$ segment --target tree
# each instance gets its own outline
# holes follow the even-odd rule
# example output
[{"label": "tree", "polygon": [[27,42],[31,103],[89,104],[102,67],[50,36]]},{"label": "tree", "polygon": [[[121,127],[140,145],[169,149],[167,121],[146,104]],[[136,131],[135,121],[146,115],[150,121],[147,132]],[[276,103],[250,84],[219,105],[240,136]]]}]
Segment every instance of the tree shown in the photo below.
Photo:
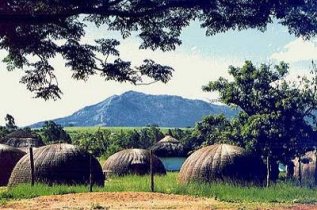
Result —
[{"label": "tree", "polygon": [[71,143],[71,138],[63,128],[61,125],[57,124],[53,121],[45,121],[43,126],[41,130],[42,135],[45,143],[55,143],[62,142]]},{"label": "tree", "polygon": [[13,116],[9,114],[7,114],[5,118],[6,124],[6,126],[5,126],[8,131],[11,132],[17,129],[17,127],[15,123],[15,120]]},{"label": "tree", "polygon": [[4,126],[0,126],[0,142],[2,138],[3,139],[6,135],[10,133],[8,129]]},{"label": "tree", "polygon": [[223,114],[219,115],[211,115],[204,117],[201,121],[196,123],[195,130],[194,128],[193,134],[197,137],[196,144],[201,145],[211,145],[217,143],[225,143],[234,144],[239,146],[246,147],[245,143],[241,134],[241,126],[245,118],[244,117],[242,111],[239,115],[231,120],[226,118]]},{"label": "tree", "polygon": [[81,148],[85,150],[90,151],[93,156],[98,157],[102,156],[103,155],[107,152],[110,142],[111,131],[109,130],[102,130],[98,129],[95,133],[85,133],[79,132],[74,136],[73,141],[72,143],[79,146]]},{"label": "tree", "polygon": [[[275,164],[275,170],[270,166],[278,160],[284,163],[296,157],[300,157],[303,153],[317,145],[316,136],[312,126],[316,123],[316,118],[312,113],[316,109],[317,97],[317,71],[315,66],[313,66],[312,75],[312,80],[305,77],[299,77],[297,81],[293,82],[288,82],[285,78],[288,72],[289,66],[283,62],[275,66],[273,71],[270,65],[263,64],[258,69],[248,60],[242,68],[229,67],[229,72],[233,77],[233,81],[221,78],[203,87],[204,91],[215,91],[219,92],[221,101],[228,105],[238,106],[242,111],[238,118],[244,117],[236,126],[240,128],[242,137],[246,146],[267,158],[268,174],[268,178],[270,178],[270,170],[278,172]],[[276,175],[271,178],[276,179]]]},{"label": "tree", "polygon": [[120,31],[122,38],[127,38],[134,32],[142,41],[140,45],[140,49],[160,49],[164,51],[174,50],[177,46],[181,44],[180,35],[183,28],[189,25],[191,21],[196,20],[200,21],[202,27],[206,29],[206,35],[212,35],[234,29],[240,30],[254,28],[264,31],[267,25],[275,20],[281,24],[287,26],[290,33],[308,39],[315,36],[317,32],[317,16],[316,12],[317,2],[313,0],[252,0],[248,1],[242,0],[164,0],[160,1],[148,0],[93,0],[89,1],[79,0],[56,0],[52,1],[36,0],[1,0],[0,5],[0,49],[5,49],[8,53],[4,61],[7,65],[8,70],[23,69],[25,74],[21,79],[22,83],[26,84],[27,89],[35,93],[35,97],[40,97],[46,99],[55,99],[60,98],[62,93],[50,61],[58,55],[62,56],[65,61],[65,66],[70,68],[73,72],[73,78],[80,80],[86,80],[92,75],[99,74],[107,80],[137,84],[144,82],[144,76],[152,78],[154,82],[159,81],[166,82],[171,78],[173,69],[168,66],[158,64],[147,58],[140,66],[133,68],[130,61],[125,61],[120,58],[120,54],[117,48],[120,43],[115,39],[104,39],[95,40],[95,44],[88,44],[80,42],[81,38],[85,35],[86,24],[94,24],[102,30]]}]

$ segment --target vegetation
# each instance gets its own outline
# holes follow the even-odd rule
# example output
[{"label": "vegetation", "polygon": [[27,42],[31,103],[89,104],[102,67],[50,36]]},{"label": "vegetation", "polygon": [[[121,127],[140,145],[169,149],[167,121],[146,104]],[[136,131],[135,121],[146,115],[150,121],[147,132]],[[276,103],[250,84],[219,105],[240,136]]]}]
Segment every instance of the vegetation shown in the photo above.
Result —
[{"label": "vegetation", "polygon": [[[82,185],[76,185],[72,186],[66,185],[51,185],[51,186],[43,184],[37,183],[32,187],[28,184],[21,184],[19,185],[0,192],[0,200],[18,199],[27,198],[25,199],[32,198],[44,195],[59,195],[73,193],[87,192],[88,190],[88,186]],[[93,191],[101,191],[104,189],[103,188],[95,186]]]},{"label": "vegetation", "polygon": [[71,143],[71,139],[69,135],[63,128],[62,126],[57,124],[53,121],[45,121],[43,126],[41,130],[40,130],[43,141],[47,144],[56,142],[60,142]]},{"label": "vegetation", "polygon": [[134,148],[142,148],[146,149],[153,145],[157,141],[164,137],[164,136],[160,129],[154,126],[137,129],[116,130],[116,132],[112,132],[106,129],[99,129],[94,132],[88,133],[80,132],[72,135],[72,143],[81,147],[82,148],[90,150],[92,154],[98,157],[102,156],[107,157],[123,149]]},{"label": "vegetation", "polygon": [[5,126],[0,126],[0,139],[4,137],[11,132],[17,129],[17,127],[15,123],[15,120],[13,116],[9,114],[6,114],[5,119],[4,117],[6,124]]},{"label": "vegetation", "polygon": [[[182,185],[177,183],[177,173],[169,173],[165,176],[155,176],[155,190],[162,193],[175,194],[189,195],[215,198],[220,201],[246,203],[254,202],[267,203],[295,203],[317,203],[317,188],[308,188],[296,186],[289,182],[278,183],[267,188],[263,188],[254,186],[242,186],[232,183],[214,183],[208,184],[192,183],[188,185]],[[31,198],[43,195],[52,195],[82,192],[88,192],[88,186],[77,186],[55,185],[51,186],[40,184],[36,184],[33,188],[28,184],[23,184],[9,189],[0,193],[0,200]],[[113,177],[107,181],[104,188],[94,187],[94,191],[115,192],[131,191],[132,192],[150,192],[150,180],[149,176],[142,176],[128,175],[130,176],[118,177]]]},{"label": "vegetation", "polygon": [[6,127],[4,126],[0,126],[0,139],[4,137],[8,134],[10,133]]},{"label": "vegetation", "polygon": [[105,1],[95,0],[87,2],[83,0],[73,1],[64,1],[60,0],[52,1],[37,0],[23,1],[3,0],[0,4],[0,33],[0,49],[6,49],[8,54],[3,61],[7,64],[8,70],[21,69],[27,74],[22,77],[21,82],[26,84],[27,89],[35,93],[35,97],[59,99],[62,93],[60,89],[50,61],[60,54],[65,61],[65,65],[73,71],[73,78],[80,80],[86,80],[92,75],[98,74],[106,80],[112,80],[120,82],[130,82],[134,84],[142,83],[144,76],[149,77],[154,81],[167,82],[171,77],[173,69],[171,67],[155,63],[152,59],[145,59],[142,64],[133,69],[130,61],[120,59],[120,52],[116,49],[120,43],[117,39],[112,38],[95,40],[95,44],[82,43],[80,39],[85,36],[86,25],[94,24],[102,30],[120,31],[122,38],[128,38],[132,33],[136,33],[141,40],[140,49],[160,49],[164,51],[173,50],[182,43],[180,37],[182,30],[194,20],[199,20],[202,28],[206,28],[206,35],[213,35],[230,30],[239,30],[255,28],[263,32],[269,23],[274,20],[287,27],[290,33],[308,39],[316,35],[317,21],[315,10],[317,4],[314,0],[302,1],[268,0],[264,1],[236,1],[226,0],[222,1],[188,0],[177,1],[173,0],[155,1],[130,0],[126,1],[120,0]]},{"label": "vegetation", "polygon": [[15,125],[15,120],[13,116],[9,114],[7,114],[5,118],[6,124],[5,126],[10,132],[16,130],[17,128],[16,123]]},{"label": "vegetation", "polygon": [[[289,69],[288,65],[283,62],[273,67],[264,64],[257,68],[250,61],[246,61],[243,67],[239,68],[233,67],[229,67],[229,74],[233,76],[233,82],[220,77],[217,81],[211,82],[203,89],[207,91],[215,91],[219,92],[221,101],[228,105],[232,105],[238,107],[241,111],[238,117],[230,122],[222,117],[211,117],[207,123],[213,128],[208,131],[217,136],[220,141],[224,135],[228,139],[241,145],[258,154],[260,154],[266,159],[268,167],[268,178],[277,179],[278,173],[276,161],[287,164],[295,157],[299,157],[304,154],[307,150],[312,150],[317,147],[316,133],[313,126],[317,121],[313,112],[316,108],[317,100],[317,69],[313,64],[311,79],[304,77],[298,77],[298,81],[290,82],[285,79]],[[214,132],[215,128],[218,132]],[[210,139],[217,139],[213,137]]]}]

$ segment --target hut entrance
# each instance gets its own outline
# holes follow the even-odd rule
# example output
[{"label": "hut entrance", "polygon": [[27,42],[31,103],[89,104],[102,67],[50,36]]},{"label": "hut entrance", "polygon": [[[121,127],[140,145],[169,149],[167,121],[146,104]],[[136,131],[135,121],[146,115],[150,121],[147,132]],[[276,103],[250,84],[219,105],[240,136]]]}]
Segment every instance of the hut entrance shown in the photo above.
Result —
[{"label": "hut entrance", "polygon": [[138,163],[132,163],[131,165],[130,172],[131,174],[144,175],[148,173],[149,173],[149,168],[146,164]]},{"label": "hut entrance", "polygon": [[149,173],[149,168],[146,164],[138,163],[133,163],[132,165],[131,163],[130,173],[133,174],[144,175],[148,173]]}]

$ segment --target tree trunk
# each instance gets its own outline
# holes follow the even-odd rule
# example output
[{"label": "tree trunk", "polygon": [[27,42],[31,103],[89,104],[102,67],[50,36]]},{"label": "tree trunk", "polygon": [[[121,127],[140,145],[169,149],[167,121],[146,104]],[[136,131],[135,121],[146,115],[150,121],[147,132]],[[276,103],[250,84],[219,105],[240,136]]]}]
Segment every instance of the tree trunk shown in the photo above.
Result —
[{"label": "tree trunk", "polygon": [[270,183],[270,161],[269,156],[268,154],[266,160],[267,170],[266,185],[266,187],[269,187]]},{"label": "tree trunk", "polygon": [[291,161],[290,160],[287,164],[287,178],[290,179],[294,176],[294,163]]},{"label": "tree trunk", "polygon": [[274,184],[277,180],[279,176],[279,165],[277,161],[273,159],[274,160],[270,159],[270,180],[274,182]]},{"label": "tree trunk", "polygon": [[315,152],[315,172],[314,176],[315,180],[314,179],[315,182],[316,187],[317,185],[317,149]]}]

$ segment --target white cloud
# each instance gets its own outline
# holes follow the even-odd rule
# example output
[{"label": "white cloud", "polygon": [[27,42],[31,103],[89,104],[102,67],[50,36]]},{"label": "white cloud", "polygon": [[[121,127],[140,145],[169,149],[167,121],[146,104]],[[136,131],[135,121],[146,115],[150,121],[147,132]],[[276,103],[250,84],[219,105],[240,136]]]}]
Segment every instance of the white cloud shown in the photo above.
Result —
[{"label": "white cloud", "polygon": [[304,40],[300,38],[296,39],[296,40],[292,41],[286,45],[285,45],[283,49],[279,51],[272,54],[271,58],[278,61],[283,61],[291,63],[295,63],[296,62],[313,60],[317,59],[317,40],[307,41]]}]

